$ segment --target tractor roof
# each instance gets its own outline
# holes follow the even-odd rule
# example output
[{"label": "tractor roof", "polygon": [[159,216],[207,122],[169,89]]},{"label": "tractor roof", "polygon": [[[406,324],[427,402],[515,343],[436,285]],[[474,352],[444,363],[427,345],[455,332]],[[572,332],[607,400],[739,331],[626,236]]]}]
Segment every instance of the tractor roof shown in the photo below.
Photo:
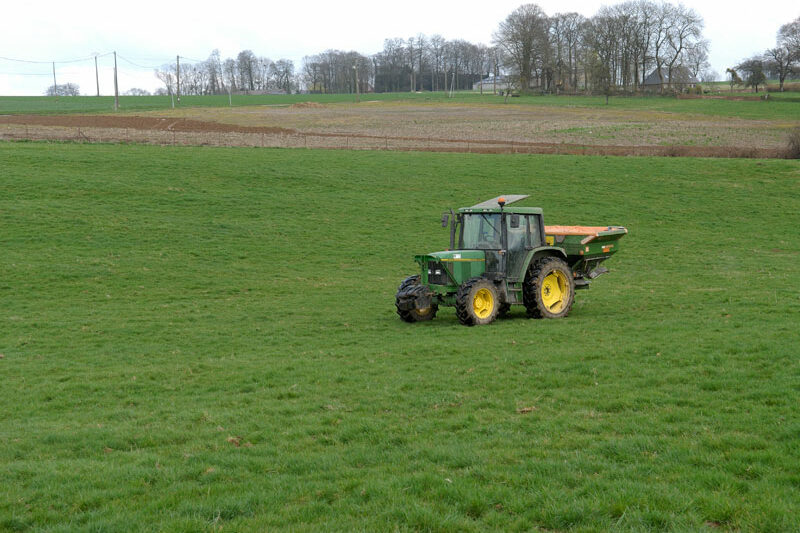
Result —
[{"label": "tractor roof", "polygon": [[501,195],[486,201],[471,206],[471,208],[476,209],[494,208],[499,206],[498,200],[502,198],[505,200],[505,206],[510,204],[524,199],[529,197],[529,195],[515,195]]},{"label": "tractor roof", "polygon": [[535,207],[508,207],[509,204],[522,200],[529,197],[529,195],[502,195],[469,207],[463,207],[459,209],[459,213],[484,213],[488,212],[493,213],[499,213],[501,210],[498,200],[502,198],[505,200],[505,206],[502,211],[506,212],[520,214],[542,214],[542,209]]}]

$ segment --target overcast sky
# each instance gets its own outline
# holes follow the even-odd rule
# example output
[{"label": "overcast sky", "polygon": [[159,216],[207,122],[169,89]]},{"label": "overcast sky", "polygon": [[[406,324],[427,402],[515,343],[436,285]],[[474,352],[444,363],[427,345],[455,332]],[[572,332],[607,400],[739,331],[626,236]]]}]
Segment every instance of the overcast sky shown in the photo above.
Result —
[{"label": "overcast sky", "polygon": [[[270,0],[256,3],[226,2],[183,2],[143,0],[121,3],[94,0],[71,2],[46,0],[37,2],[5,2],[3,6],[3,29],[0,33],[0,57],[45,62],[89,58],[94,53],[118,52],[120,93],[135,86],[152,91],[160,86],[151,68],[174,61],[176,55],[202,60],[216,47],[224,58],[233,57],[244,48],[271,59],[289,58],[299,70],[302,57],[329,49],[354,50],[367,55],[380,51],[386,38],[439,34],[448,39],[463,39],[476,43],[490,44],[499,23],[523,2],[515,0],[452,1],[408,0],[386,2]],[[796,0],[743,0],[707,1],[691,0],[683,3],[697,11],[705,20],[704,36],[711,42],[710,61],[713,69],[719,72],[743,59],[773,46],[778,27],[800,16],[800,3]],[[0,58],[0,95],[41,95],[52,82],[51,64],[15,62]],[[57,83],[77,82],[84,94],[95,94],[94,62],[91,58],[81,62],[56,64]],[[591,17],[605,3],[580,0],[546,0],[537,2],[548,15],[572,10]],[[113,58],[109,54],[99,58],[101,94],[113,94]]]}]

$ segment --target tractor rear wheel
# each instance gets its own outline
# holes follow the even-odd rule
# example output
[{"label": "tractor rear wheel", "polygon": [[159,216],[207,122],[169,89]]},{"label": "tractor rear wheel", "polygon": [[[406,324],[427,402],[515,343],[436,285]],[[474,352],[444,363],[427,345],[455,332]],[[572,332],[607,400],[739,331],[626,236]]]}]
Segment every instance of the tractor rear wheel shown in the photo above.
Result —
[{"label": "tractor rear wheel", "polygon": [[493,322],[498,315],[501,304],[496,286],[490,281],[483,278],[471,278],[463,283],[459,288],[456,298],[456,311],[459,321],[464,325],[484,325]]},{"label": "tractor rear wheel", "polygon": [[575,288],[572,272],[566,262],[556,257],[546,257],[533,262],[528,270],[523,287],[523,297],[528,316],[535,318],[559,318],[567,316],[573,304]]},{"label": "tractor rear wheel", "polygon": [[420,283],[420,275],[408,276],[400,285],[396,295],[396,304],[397,312],[401,319],[409,323],[432,320],[435,317],[438,310],[438,305],[434,303],[427,307],[422,309],[415,309],[405,310],[400,308],[400,295],[403,294],[407,296],[416,292],[425,290]]}]

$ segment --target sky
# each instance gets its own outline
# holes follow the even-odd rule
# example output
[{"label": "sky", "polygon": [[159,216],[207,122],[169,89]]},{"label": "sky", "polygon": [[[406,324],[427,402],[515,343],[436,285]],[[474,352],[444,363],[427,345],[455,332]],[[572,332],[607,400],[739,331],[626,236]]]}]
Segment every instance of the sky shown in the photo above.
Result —
[{"label": "sky", "polygon": [[[40,95],[54,82],[51,61],[56,61],[56,82],[79,84],[82,94],[95,94],[96,86],[93,54],[98,54],[100,94],[113,95],[113,51],[117,51],[120,93],[134,87],[153,91],[161,85],[152,72],[154,68],[174,61],[176,55],[197,60],[205,60],[211,51],[218,48],[223,59],[247,49],[273,60],[284,58],[293,60],[298,71],[303,57],[329,49],[352,50],[368,55],[381,51],[385,38],[440,34],[448,39],[461,39],[489,45],[500,22],[522,3],[518,0],[462,0],[455,2],[412,0],[382,2],[291,0],[252,2],[179,2],[144,0],[118,4],[96,0],[71,2],[44,0],[37,2],[5,2],[3,8],[4,29],[0,33],[0,95]],[[699,13],[705,20],[704,36],[710,41],[710,67],[722,75],[727,67],[775,45],[775,35],[780,26],[800,16],[800,4],[795,0],[739,0],[711,1],[689,0],[682,2]],[[601,6],[619,3],[578,0],[544,0],[536,3],[549,15],[574,10],[588,17],[594,15]]]}]

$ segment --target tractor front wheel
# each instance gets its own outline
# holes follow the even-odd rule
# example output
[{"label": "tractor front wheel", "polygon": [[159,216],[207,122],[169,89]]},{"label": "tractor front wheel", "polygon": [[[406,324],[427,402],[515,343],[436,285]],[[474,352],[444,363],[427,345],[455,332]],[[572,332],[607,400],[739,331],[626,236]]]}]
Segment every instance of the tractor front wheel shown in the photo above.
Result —
[{"label": "tractor front wheel", "polygon": [[491,323],[497,318],[501,305],[497,288],[492,282],[483,278],[473,278],[464,282],[459,288],[456,298],[456,311],[459,321],[464,325],[483,325]]},{"label": "tractor front wheel", "polygon": [[546,257],[532,263],[527,273],[523,287],[524,303],[529,317],[536,318],[559,318],[567,316],[573,304],[575,288],[572,272],[566,262],[556,257]]},{"label": "tractor front wheel", "polygon": [[407,297],[425,289],[420,283],[420,275],[414,275],[407,278],[400,284],[396,296],[396,304],[397,312],[401,319],[409,323],[432,320],[435,317],[438,310],[438,305],[434,303],[427,307],[422,309],[401,309],[400,304],[401,295]]}]

